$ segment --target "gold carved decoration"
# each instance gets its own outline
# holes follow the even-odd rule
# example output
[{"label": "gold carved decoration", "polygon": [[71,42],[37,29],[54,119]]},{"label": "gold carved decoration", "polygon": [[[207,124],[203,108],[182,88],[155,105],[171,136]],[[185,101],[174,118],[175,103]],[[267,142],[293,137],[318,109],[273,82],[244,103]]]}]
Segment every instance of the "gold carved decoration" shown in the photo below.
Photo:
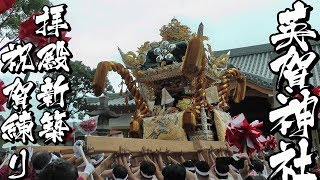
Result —
[{"label": "gold carved decoration", "polygon": [[139,47],[137,52],[140,53],[147,53],[151,46],[150,47],[150,42],[148,41],[147,40],[144,44]]},{"label": "gold carved decoration", "polygon": [[169,24],[168,25],[164,25],[160,30],[160,35],[162,36],[163,40],[166,40],[170,42],[180,41],[185,40],[189,40],[191,37],[191,31],[189,27],[181,24],[177,19],[173,18]]},{"label": "gold carved decoration", "polygon": [[225,71],[226,71],[228,67],[228,63],[230,55],[230,50],[227,54],[223,54],[219,56],[221,57],[216,57],[214,56],[214,52],[211,47],[211,45],[207,44],[207,46],[206,50],[209,54],[209,56],[207,57],[209,61],[208,63],[209,65],[208,69],[210,73],[212,73],[216,78],[220,78]]}]

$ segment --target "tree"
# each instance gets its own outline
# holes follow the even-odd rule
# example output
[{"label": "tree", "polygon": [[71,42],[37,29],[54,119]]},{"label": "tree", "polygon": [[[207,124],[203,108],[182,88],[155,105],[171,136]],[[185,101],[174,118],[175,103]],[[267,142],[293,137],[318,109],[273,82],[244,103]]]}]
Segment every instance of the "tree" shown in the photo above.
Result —
[{"label": "tree", "polygon": [[0,42],[5,38],[13,39],[13,38],[17,37],[18,32],[20,23],[24,21],[34,13],[38,11],[41,11],[43,6],[46,5],[50,6],[53,4],[48,0],[16,0],[15,4],[11,10],[7,10],[4,14],[0,14],[0,38],[1,36]]},{"label": "tree", "polygon": [[[66,98],[67,110],[69,112],[70,116],[76,115],[77,113],[79,118],[84,117],[85,113],[86,112],[82,109],[85,109],[85,104],[84,97],[89,93],[93,94],[92,84],[93,76],[94,78],[95,69],[91,69],[91,68],[85,65],[80,61],[70,61],[70,68],[72,69],[72,73],[70,75],[66,72],[54,72],[46,73],[43,78],[50,77],[54,79],[55,79],[61,74],[65,76],[71,84],[71,92],[67,94]],[[107,78],[106,86],[106,90],[104,91],[114,92],[114,90],[111,84]]]}]

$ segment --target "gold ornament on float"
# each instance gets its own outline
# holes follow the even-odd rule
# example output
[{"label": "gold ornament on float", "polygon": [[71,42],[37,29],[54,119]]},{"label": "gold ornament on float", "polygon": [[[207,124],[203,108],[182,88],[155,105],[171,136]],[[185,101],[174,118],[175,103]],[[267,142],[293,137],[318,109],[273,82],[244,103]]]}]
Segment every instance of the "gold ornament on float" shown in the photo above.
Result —
[{"label": "gold ornament on float", "polygon": [[188,108],[192,107],[192,100],[189,98],[183,98],[183,99],[178,101],[177,107],[181,110],[182,110],[182,111],[187,109]]},{"label": "gold ornament on float", "polygon": [[181,24],[177,19],[173,18],[169,24],[168,25],[164,25],[160,30],[160,34],[164,40],[168,41],[173,42],[179,41],[186,40],[186,41],[190,39],[192,35],[191,36],[191,31],[189,27]]},{"label": "gold ornament on float", "polygon": [[[246,82],[245,78],[240,71],[234,68],[228,68],[228,63],[231,52],[215,57],[210,44],[205,46],[204,41],[209,39],[203,33],[204,27],[202,23],[199,25],[197,34],[191,34],[190,28],[182,24],[175,18],[167,25],[165,25],[159,30],[163,40],[159,42],[146,42],[138,48],[137,52],[131,51],[125,53],[118,48],[125,67],[122,64],[114,62],[100,62],[97,68],[93,83],[94,92],[97,97],[104,91],[105,79],[109,71],[115,71],[121,76],[130,93],[134,97],[136,106],[136,111],[133,116],[130,126],[130,136],[140,138],[144,137],[153,138],[158,137],[155,135],[149,136],[146,130],[149,128],[148,120],[162,116],[166,116],[172,118],[175,113],[180,114],[181,121],[179,125],[189,137],[204,137],[208,138],[212,136],[211,128],[204,128],[198,124],[202,117],[203,122],[207,114],[212,117],[213,110],[217,108],[224,110],[229,108],[228,104],[229,94],[233,91],[233,98],[235,102],[239,102],[245,98]],[[215,123],[215,130],[218,134],[219,140],[224,140],[224,134],[225,129],[224,124],[217,112],[215,110],[215,122],[210,121],[206,123]],[[162,89],[166,89],[169,95],[160,102],[160,98],[162,93]],[[164,122],[161,117],[160,120],[154,123],[155,127],[159,127]],[[171,135],[166,135],[163,139],[173,138]],[[166,128],[156,128],[156,130],[163,130]],[[173,101],[173,96],[179,102]],[[164,136],[162,131],[159,135]]]}]

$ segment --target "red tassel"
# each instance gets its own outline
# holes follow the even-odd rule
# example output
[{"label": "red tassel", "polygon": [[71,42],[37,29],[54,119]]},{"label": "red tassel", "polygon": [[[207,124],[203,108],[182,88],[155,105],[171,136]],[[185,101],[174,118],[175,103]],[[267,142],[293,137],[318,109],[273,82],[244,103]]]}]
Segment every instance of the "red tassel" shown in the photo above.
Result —
[{"label": "red tassel", "polygon": [[0,112],[4,112],[5,110],[4,105],[7,101],[8,100],[6,96],[2,93],[2,91],[5,87],[4,83],[1,79],[0,82]]},{"label": "red tassel", "polygon": [[[232,122],[231,123],[230,122],[226,131],[226,140],[229,144],[230,146],[234,146],[242,152],[246,151],[247,150],[249,154],[250,154],[255,151],[260,151],[264,148],[263,147],[264,140],[259,138],[260,137],[262,136],[262,131],[257,128],[262,127],[263,123],[264,122],[254,123],[249,124],[244,115],[242,114],[241,114],[235,117],[234,117]],[[250,140],[252,143],[253,147],[248,146],[247,142],[249,142],[246,140]],[[236,124],[233,122],[237,122]]]},{"label": "red tassel", "polygon": [[316,96],[320,97],[320,87],[314,87],[312,90],[312,91]]}]

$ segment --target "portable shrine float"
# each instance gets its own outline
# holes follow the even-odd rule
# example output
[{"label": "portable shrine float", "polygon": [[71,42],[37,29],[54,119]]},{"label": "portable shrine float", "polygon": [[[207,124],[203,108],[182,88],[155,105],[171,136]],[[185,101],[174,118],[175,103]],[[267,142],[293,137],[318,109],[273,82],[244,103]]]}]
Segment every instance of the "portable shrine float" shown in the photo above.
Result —
[{"label": "portable shrine float", "polygon": [[224,54],[219,57],[215,57],[210,45],[204,42],[209,39],[203,35],[203,23],[199,25],[197,33],[192,34],[189,27],[183,25],[176,19],[172,19],[168,25],[163,26],[159,31],[163,41],[157,42],[146,42],[138,49],[137,54],[131,51],[126,53],[119,49],[124,65],[120,63],[109,61],[103,61],[98,64],[95,76],[93,82],[93,88],[96,96],[100,96],[103,92],[105,85],[107,75],[109,71],[115,71],[120,75],[128,90],[135,99],[136,111],[132,116],[130,127],[130,137],[135,138],[167,140],[207,140],[224,141],[226,129],[227,125],[231,119],[230,115],[225,112],[229,107],[227,102],[231,96],[235,102],[239,102],[244,99],[246,90],[246,79],[238,69],[228,67],[228,61],[230,53]]}]

